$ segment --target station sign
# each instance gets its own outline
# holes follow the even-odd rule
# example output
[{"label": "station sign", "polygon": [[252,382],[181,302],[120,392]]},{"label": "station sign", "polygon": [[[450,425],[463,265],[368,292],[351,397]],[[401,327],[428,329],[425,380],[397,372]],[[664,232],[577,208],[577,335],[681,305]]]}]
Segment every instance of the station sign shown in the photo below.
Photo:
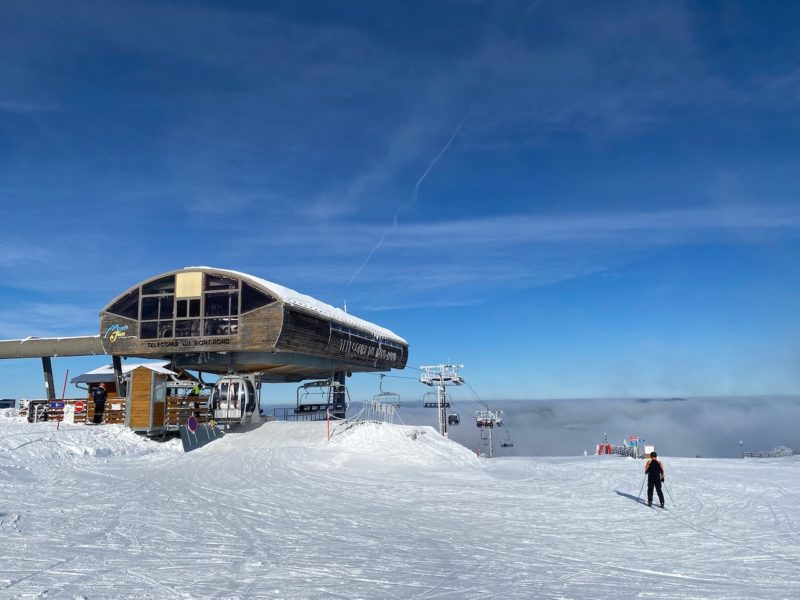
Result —
[{"label": "station sign", "polygon": [[53,401],[49,403],[49,407],[52,409],[63,409],[64,407],[64,402],[62,401]]}]

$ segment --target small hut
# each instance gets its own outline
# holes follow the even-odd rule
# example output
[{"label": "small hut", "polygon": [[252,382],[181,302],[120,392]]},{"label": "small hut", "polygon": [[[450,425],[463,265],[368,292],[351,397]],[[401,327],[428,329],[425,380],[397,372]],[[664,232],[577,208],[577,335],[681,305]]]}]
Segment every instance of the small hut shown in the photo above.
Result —
[{"label": "small hut", "polygon": [[162,361],[150,363],[128,364],[123,366],[123,373],[127,381],[127,396],[122,397],[117,394],[117,383],[112,365],[108,365],[78,376],[70,380],[75,384],[86,384],[88,393],[86,422],[92,422],[94,415],[94,404],[92,400],[92,390],[102,383],[106,384],[108,396],[104,418],[105,423],[123,424],[138,432],[150,435],[164,433],[166,418],[166,395],[167,385],[178,380],[179,374],[166,368],[167,362]]}]

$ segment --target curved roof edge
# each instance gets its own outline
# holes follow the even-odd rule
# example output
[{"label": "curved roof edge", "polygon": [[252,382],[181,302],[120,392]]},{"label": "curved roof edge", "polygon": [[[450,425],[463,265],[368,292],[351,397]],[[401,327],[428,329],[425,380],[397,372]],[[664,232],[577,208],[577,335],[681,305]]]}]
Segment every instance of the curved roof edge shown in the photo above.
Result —
[{"label": "curved roof edge", "polygon": [[[132,287],[136,287],[145,283],[168,275],[190,270],[204,270],[227,274],[243,279],[258,287],[262,288],[284,303],[334,320],[343,324],[363,329],[370,332],[379,337],[387,338],[402,344],[409,345],[407,341],[390,330],[360,318],[354,316],[342,310],[311,297],[276,283],[242,272],[208,266],[190,266],[182,269],[166,272],[146,279]],[[133,288],[129,288],[117,296],[101,310],[105,311]]]},{"label": "curved roof edge", "polygon": [[407,341],[390,330],[360,318],[354,316],[338,308],[279,284],[242,272],[208,266],[191,266],[182,270],[199,269],[205,269],[223,273],[228,273],[246,280],[271,293],[286,304],[313,312],[342,323],[366,330],[380,337],[388,338],[403,344],[408,345]]}]

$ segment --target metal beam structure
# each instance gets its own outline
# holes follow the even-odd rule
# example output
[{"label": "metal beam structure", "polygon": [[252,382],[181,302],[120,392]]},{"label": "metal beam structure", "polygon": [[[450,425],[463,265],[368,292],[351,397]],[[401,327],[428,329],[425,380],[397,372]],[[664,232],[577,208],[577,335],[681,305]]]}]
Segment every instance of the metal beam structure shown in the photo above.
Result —
[{"label": "metal beam structure", "polygon": [[44,379],[47,400],[51,401],[56,399],[55,393],[53,377],[51,357],[47,356],[41,357],[43,367]]},{"label": "metal beam structure", "polygon": [[99,334],[91,336],[48,338],[30,337],[19,340],[0,340],[0,359],[36,358],[45,357],[81,356],[100,355],[106,355],[101,342]]}]

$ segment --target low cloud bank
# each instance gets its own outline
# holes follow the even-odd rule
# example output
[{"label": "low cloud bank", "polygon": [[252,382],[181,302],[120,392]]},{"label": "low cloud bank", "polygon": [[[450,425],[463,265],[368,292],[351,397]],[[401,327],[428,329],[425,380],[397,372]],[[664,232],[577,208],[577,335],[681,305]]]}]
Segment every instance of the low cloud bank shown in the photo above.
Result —
[{"label": "low cloud bank", "polygon": [[[595,447],[607,433],[609,443],[618,444],[634,434],[654,445],[663,456],[740,457],[740,439],[745,451],[768,450],[779,445],[788,446],[800,453],[800,396],[771,396],[767,397],[638,399],[609,399],[510,401],[489,402],[490,409],[503,411],[504,426],[494,430],[495,455],[568,456],[594,452]],[[454,402],[452,410],[460,415],[461,425],[450,428],[450,438],[472,449],[481,446],[480,431],[475,424],[475,408],[472,404]],[[437,426],[437,409],[426,409],[417,402],[402,405],[398,414],[405,423]],[[502,442],[513,442],[513,447],[501,447]]]}]

